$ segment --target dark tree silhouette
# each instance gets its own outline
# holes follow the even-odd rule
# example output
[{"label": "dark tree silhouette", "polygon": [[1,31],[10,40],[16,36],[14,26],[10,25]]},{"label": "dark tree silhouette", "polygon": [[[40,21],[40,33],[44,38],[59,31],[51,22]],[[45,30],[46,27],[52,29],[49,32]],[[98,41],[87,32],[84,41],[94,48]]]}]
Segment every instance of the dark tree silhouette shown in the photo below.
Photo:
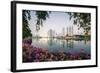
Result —
[{"label": "dark tree silhouette", "polygon": [[39,31],[41,29],[39,28],[43,26],[43,21],[45,21],[48,17],[49,19],[49,13],[51,12],[45,11],[36,11],[37,22],[36,23],[36,31]]},{"label": "dark tree silhouette", "polygon": [[78,29],[83,28],[84,30],[85,35],[88,35],[89,30],[90,32],[91,26],[91,14],[89,13],[74,13],[68,12],[68,13],[70,16],[70,21],[72,18],[74,22],[72,22],[80,28]]},{"label": "dark tree silhouette", "polygon": [[30,37],[32,36],[31,31],[28,25],[28,21],[31,19],[30,12],[29,10],[23,10],[22,14],[23,16],[22,15],[23,24],[22,22],[23,27],[22,25],[23,34],[22,32],[23,38]]},{"label": "dark tree silhouette", "polygon": [[[23,10],[22,14],[23,12],[22,16],[23,14],[23,38],[30,37],[32,37],[31,31],[28,25],[29,25],[28,22],[31,18],[30,10]],[[36,11],[35,13],[37,14],[35,14],[37,19],[36,22],[36,31],[39,31],[41,29],[39,28],[43,26],[43,21],[44,21],[49,17],[49,13],[51,12],[45,11]]]}]

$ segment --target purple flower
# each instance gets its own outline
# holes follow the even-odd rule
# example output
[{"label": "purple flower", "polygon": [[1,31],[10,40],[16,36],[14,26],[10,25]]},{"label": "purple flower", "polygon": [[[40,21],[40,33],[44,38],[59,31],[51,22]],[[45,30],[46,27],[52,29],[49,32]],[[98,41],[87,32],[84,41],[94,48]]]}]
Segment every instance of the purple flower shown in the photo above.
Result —
[{"label": "purple flower", "polygon": [[35,56],[36,59],[39,59],[40,58],[40,54],[38,52]]},{"label": "purple flower", "polygon": [[34,62],[40,62],[40,60],[39,59],[35,59]]}]

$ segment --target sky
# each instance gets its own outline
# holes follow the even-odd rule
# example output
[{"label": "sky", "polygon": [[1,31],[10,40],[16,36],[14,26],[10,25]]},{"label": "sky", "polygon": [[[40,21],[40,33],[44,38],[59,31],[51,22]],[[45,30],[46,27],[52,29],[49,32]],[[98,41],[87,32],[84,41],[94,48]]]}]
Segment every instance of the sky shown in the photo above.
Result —
[{"label": "sky", "polygon": [[[66,34],[67,32],[67,28],[73,27],[73,34],[82,34],[83,30],[81,28],[79,31],[77,25],[74,25],[73,23],[73,19],[71,20],[69,19],[69,15],[67,13],[58,11],[57,12],[53,11],[51,11],[50,15],[49,13],[49,18],[45,19],[47,20],[43,22],[43,27],[41,27],[38,33],[40,36],[46,36],[44,37],[48,36],[48,33],[47,32],[51,29],[55,31],[58,35],[62,35],[63,34],[63,30],[62,30],[64,27]],[[31,30],[33,35],[36,35],[37,34],[36,29],[36,25],[35,27],[36,23],[36,18],[35,11],[31,10],[30,12],[31,16],[31,20],[29,22],[29,27]]]}]

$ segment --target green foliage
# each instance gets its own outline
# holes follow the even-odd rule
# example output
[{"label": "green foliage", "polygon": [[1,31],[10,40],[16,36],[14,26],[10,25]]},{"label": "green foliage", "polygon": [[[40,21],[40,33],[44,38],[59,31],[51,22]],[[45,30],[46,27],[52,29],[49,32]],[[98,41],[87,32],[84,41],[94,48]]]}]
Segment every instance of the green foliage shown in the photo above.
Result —
[{"label": "green foliage", "polygon": [[23,26],[22,28],[23,34],[22,32],[23,38],[30,37],[32,36],[31,31],[28,25],[28,20],[30,20],[31,19],[30,12],[29,10],[23,10],[23,15],[22,13],[23,17],[23,24],[22,22]]},{"label": "green foliage", "polygon": [[[23,30],[22,28],[23,32],[22,35],[23,33],[23,38],[30,37],[32,37],[31,31],[28,25],[28,21],[31,19],[30,10],[23,10]],[[39,31],[40,30],[40,26],[43,26],[43,20],[44,22],[47,18],[48,16],[49,18],[49,12],[45,11],[36,11],[36,14],[35,14],[37,18],[36,23],[36,31]]]},{"label": "green foliage", "polygon": [[49,13],[51,12],[43,11],[36,11],[37,22],[36,23],[36,31],[39,31],[40,29],[40,25],[42,28],[43,24],[43,20],[44,21],[49,17]]},{"label": "green foliage", "polygon": [[74,22],[72,22],[80,28],[78,29],[83,28],[84,29],[84,33],[87,34],[88,34],[89,30],[90,32],[91,26],[91,14],[89,13],[73,13],[69,12],[68,14],[70,15],[70,19],[74,18],[73,19]]}]

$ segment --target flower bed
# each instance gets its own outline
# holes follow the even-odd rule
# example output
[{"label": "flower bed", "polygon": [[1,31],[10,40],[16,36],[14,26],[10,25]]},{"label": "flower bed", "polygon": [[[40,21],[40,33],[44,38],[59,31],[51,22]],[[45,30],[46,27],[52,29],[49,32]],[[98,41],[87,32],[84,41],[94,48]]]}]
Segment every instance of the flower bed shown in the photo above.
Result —
[{"label": "flower bed", "polygon": [[25,42],[24,40],[22,45],[23,53],[23,62],[42,62],[55,61],[61,61],[74,60],[83,60],[90,59],[91,55],[90,57],[90,54],[85,53],[84,50],[85,49],[80,49],[80,53],[73,54],[71,53],[62,52],[54,53],[50,53],[48,50],[48,49],[39,48],[31,45],[31,44],[28,40],[28,43],[26,39]]}]

